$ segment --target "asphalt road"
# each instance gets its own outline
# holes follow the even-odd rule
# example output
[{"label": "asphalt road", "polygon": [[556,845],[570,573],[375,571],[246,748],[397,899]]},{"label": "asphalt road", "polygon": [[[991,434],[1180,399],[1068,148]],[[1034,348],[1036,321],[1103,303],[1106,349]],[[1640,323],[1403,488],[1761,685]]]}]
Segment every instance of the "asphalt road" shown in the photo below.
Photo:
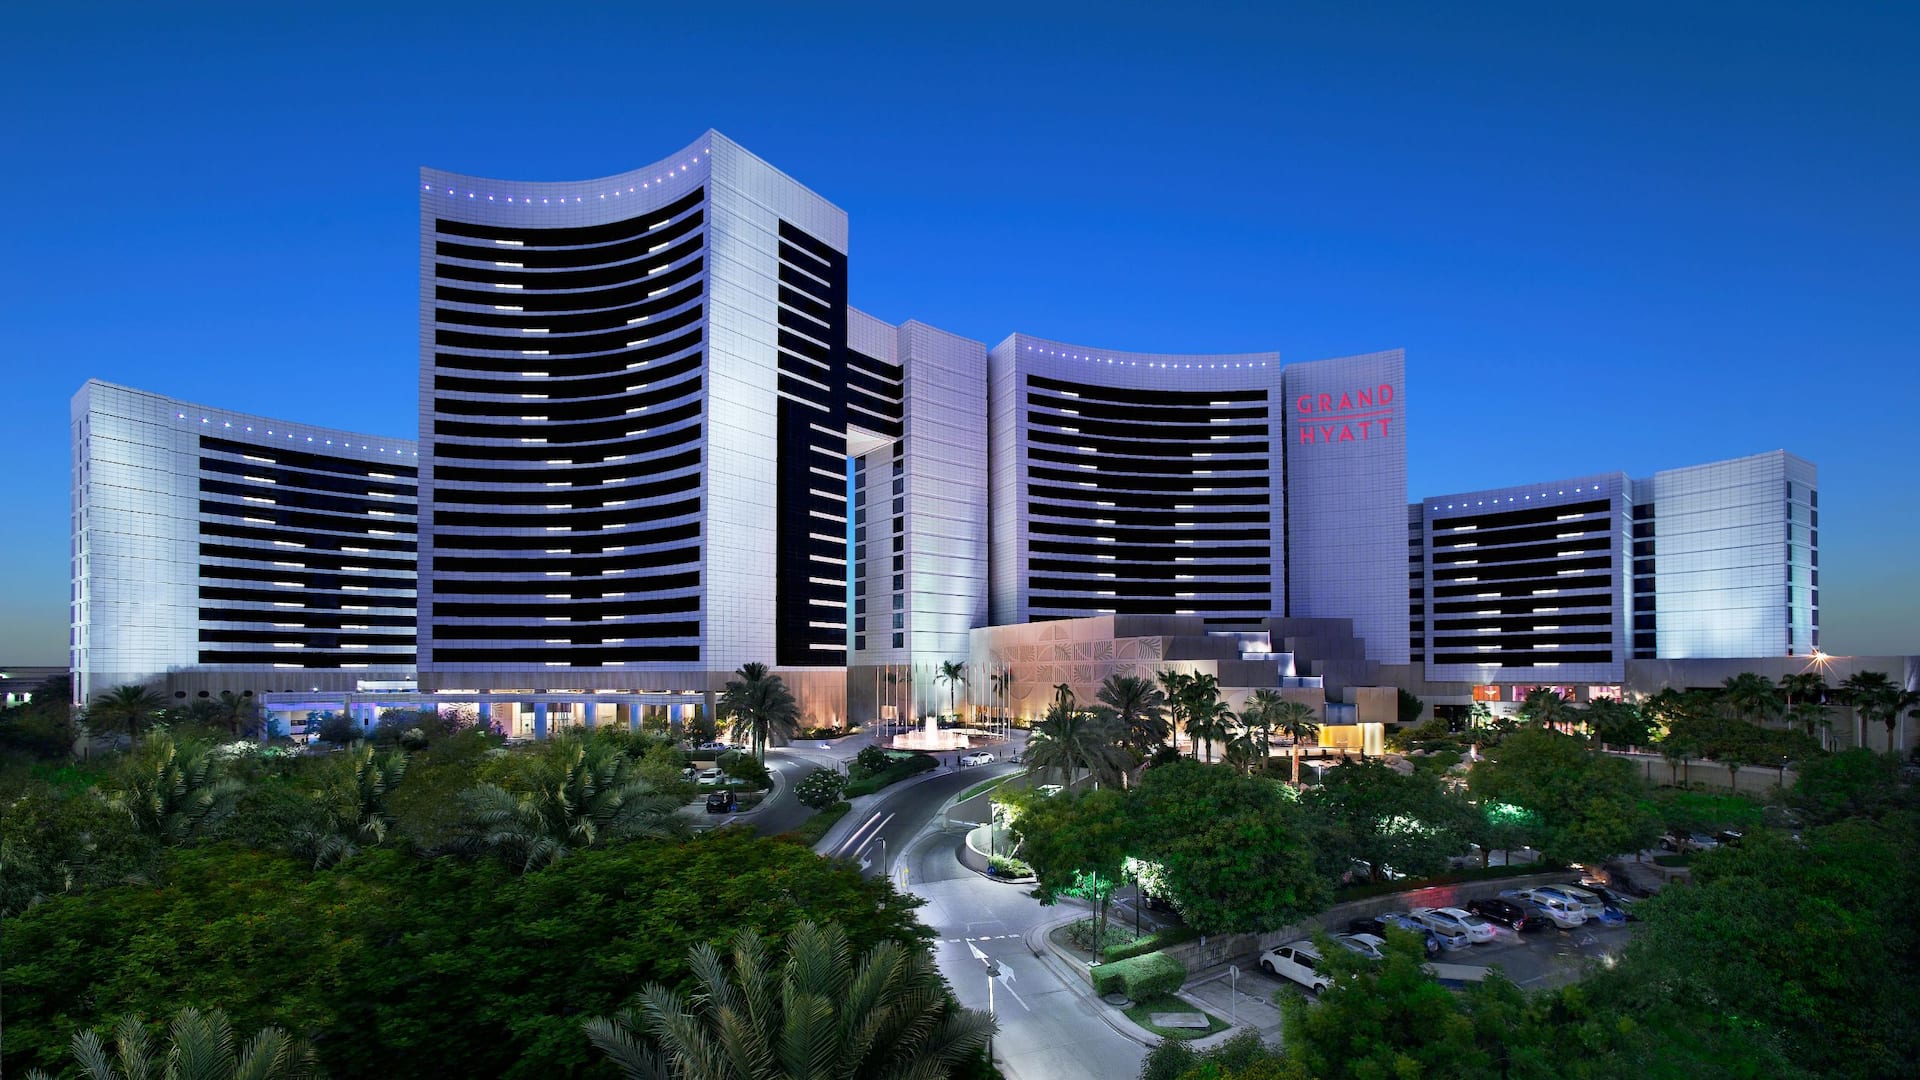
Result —
[{"label": "asphalt road", "polygon": [[[891,873],[912,841],[950,798],[985,780],[1018,772],[1022,767],[1001,762],[986,766],[957,769],[948,765],[930,778],[913,778],[871,810],[858,810],[854,813],[864,816],[831,855],[859,860],[868,877]],[[911,884],[916,878],[914,865],[906,864],[906,883]],[[943,755],[944,760],[951,760],[951,755]]]}]

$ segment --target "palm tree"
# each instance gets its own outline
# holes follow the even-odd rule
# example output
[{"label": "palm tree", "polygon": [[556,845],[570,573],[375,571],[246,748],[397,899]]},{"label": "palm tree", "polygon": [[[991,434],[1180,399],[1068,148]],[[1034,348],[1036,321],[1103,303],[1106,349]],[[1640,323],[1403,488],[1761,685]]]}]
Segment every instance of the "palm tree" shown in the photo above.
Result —
[{"label": "palm tree", "polygon": [[584,1023],[588,1038],[628,1080],[728,1080],[934,1078],[953,1076],[978,1056],[996,1028],[988,1015],[955,1005],[927,950],[886,940],[868,950],[855,965],[844,931],[802,922],[785,936],[784,959],[776,963],[755,931],[742,927],[731,945],[732,972],[711,945],[702,942],[691,950],[689,964],[697,988],[690,997],[658,983],[648,985],[625,1010]]},{"label": "palm tree", "polygon": [[[165,1050],[155,1047],[139,1017],[122,1016],[113,1029],[114,1050],[110,1051],[97,1033],[88,1029],[74,1033],[72,1051],[86,1080],[304,1080],[320,1076],[310,1047],[274,1026],[265,1027],[236,1051],[233,1031],[226,1015],[217,1009],[204,1013],[190,1006],[182,1009],[172,1021]],[[30,1071],[28,1080],[53,1080],[44,1071]]]},{"label": "palm tree", "polygon": [[764,762],[767,740],[774,733],[790,739],[797,726],[799,711],[793,695],[779,675],[771,675],[766,665],[753,661],[736,670],[736,678],[728,681],[718,703],[719,714],[730,718],[735,733],[744,730],[750,734],[758,759]]},{"label": "palm tree", "polygon": [[466,793],[465,799],[475,824],[481,829],[481,843],[518,864],[523,874],[564,858],[571,850],[590,847],[603,840],[637,837],[663,838],[684,835],[688,827],[675,798],[658,792],[637,771],[635,763],[606,740],[585,741],[571,734],[554,737],[526,766],[518,791],[483,782]]},{"label": "palm tree", "polygon": [[212,722],[227,727],[235,739],[250,735],[260,730],[262,725],[261,711],[256,698],[223,690],[218,697],[211,700],[210,718]]},{"label": "palm tree", "polygon": [[1302,740],[1315,737],[1319,730],[1314,711],[1310,706],[1298,701],[1283,701],[1274,708],[1273,722],[1276,730],[1288,736],[1292,741],[1292,785],[1299,789],[1300,747]]},{"label": "palm tree", "polygon": [[219,759],[205,746],[178,747],[169,735],[160,734],[149,737],[124,759],[116,771],[114,787],[106,796],[109,805],[130,816],[136,830],[169,845],[180,845],[225,818],[244,789],[242,782],[224,776]]},{"label": "palm tree", "polygon": [[957,689],[966,682],[966,662],[950,661],[943,661],[936,675],[937,680],[946,684],[949,690],[950,712],[958,721],[957,702]]},{"label": "palm tree", "polygon": [[1570,711],[1568,701],[1555,690],[1547,687],[1537,687],[1529,691],[1519,711],[1523,717],[1544,728],[1555,729],[1569,718]]},{"label": "palm tree", "polygon": [[322,805],[324,825],[304,830],[297,839],[298,850],[312,852],[316,870],[335,864],[355,854],[361,845],[374,846],[386,840],[391,822],[385,800],[406,772],[407,760],[403,753],[389,753],[376,758],[373,746],[362,741],[349,750],[339,769],[313,797]]},{"label": "palm tree", "polygon": [[1280,707],[1286,703],[1279,691],[1267,687],[1254,691],[1240,717],[1250,733],[1258,732],[1253,744],[1258,748],[1259,763],[1263,768],[1270,758],[1272,735],[1279,720]]},{"label": "palm tree", "polygon": [[1192,677],[1188,674],[1165,669],[1161,669],[1154,673],[1165,697],[1169,712],[1170,725],[1177,731],[1185,730],[1188,717],[1186,711],[1187,693]]},{"label": "palm tree", "polygon": [[1219,696],[1217,679],[1213,674],[1197,673],[1189,677],[1185,690],[1187,719],[1189,737],[1196,742],[1196,757],[1199,743],[1204,743],[1207,750],[1206,760],[1213,760],[1213,743],[1226,741],[1230,737],[1234,714]]},{"label": "palm tree", "polygon": [[1840,689],[1844,700],[1855,709],[1860,724],[1858,745],[1863,748],[1867,747],[1867,726],[1870,720],[1879,719],[1894,703],[1899,692],[1886,674],[1881,672],[1868,671],[1855,673],[1844,680]]},{"label": "palm tree", "polygon": [[1044,719],[1034,726],[1024,752],[1028,774],[1061,773],[1065,784],[1072,785],[1077,770],[1085,768],[1096,782],[1120,783],[1127,764],[1117,744],[1120,733],[1116,722],[1110,717],[1056,705]]},{"label": "palm tree", "polygon": [[123,726],[130,737],[137,737],[140,728],[150,724],[160,716],[166,706],[165,700],[152,690],[138,685],[123,685],[104,692],[95,698],[88,712],[90,720],[110,726]]},{"label": "palm tree", "polygon": [[1115,673],[1103,680],[1096,699],[1111,712],[1122,731],[1125,743],[1144,758],[1166,744],[1171,730],[1167,720],[1165,694],[1150,680],[1143,677]]},{"label": "palm tree", "polygon": [[1779,716],[1782,707],[1779,692],[1772,682],[1764,676],[1748,672],[1725,678],[1721,692],[1725,705],[1733,717],[1757,724],[1762,724]]}]

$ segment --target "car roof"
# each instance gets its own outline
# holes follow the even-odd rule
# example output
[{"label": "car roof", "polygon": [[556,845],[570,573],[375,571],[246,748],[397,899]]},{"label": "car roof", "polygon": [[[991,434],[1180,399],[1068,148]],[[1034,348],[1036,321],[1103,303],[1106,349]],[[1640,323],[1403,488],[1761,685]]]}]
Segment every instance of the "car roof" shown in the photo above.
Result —
[{"label": "car roof", "polygon": [[1375,934],[1362,932],[1343,935],[1349,940],[1364,943],[1378,947],[1386,944],[1385,939]]},{"label": "car roof", "polygon": [[1472,913],[1459,907],[1442,907],[1442,908],[1433,909],[1457,918],[1464,919],[1472,917]]},{"label": "car roof", "polygon": [[1317,949],[1311,940],[1301,939],[1274,948],[1288,948],[1315,956],[1319,955]]}]

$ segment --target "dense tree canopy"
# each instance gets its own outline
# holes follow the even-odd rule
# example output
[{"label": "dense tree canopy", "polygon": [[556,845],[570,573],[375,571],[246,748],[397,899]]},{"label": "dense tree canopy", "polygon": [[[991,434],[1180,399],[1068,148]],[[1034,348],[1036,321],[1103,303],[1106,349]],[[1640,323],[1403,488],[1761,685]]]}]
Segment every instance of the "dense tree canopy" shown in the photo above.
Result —
[{"label": "dense tree canopy", "polygon": [[1658,833],[1658,824],[1642,804],[1644,785],[1626,759],[1590,752],[1580,739],[1545,729],[1517,730],[1487,752],[1487,760],[1473,770],[1469,779],[1470,791],[1483,802],[1509,804],[1533,813],[1537,819],[1536,844],[1548,857],[1565,862],[1596,862],[1611,856],[1648,848]]}]

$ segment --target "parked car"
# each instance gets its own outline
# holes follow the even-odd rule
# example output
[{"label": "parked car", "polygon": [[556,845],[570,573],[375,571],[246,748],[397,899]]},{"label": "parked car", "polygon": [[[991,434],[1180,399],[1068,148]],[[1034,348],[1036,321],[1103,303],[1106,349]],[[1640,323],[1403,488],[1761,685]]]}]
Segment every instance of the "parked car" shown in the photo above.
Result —
[{"label": "parked car", "polygon": [[696,752],[704,754],[721,754],[733,749],[729,744],[719,741],[709,741],[695,747]]},{"label": "parked car", "polygon": [[1490,922],[1517,932],[1525,932],[1537,928],[1526,909],[1514,901],[1498,899],[1479,899],[1468,902],[1466,909]]},{"label": "parked car", "polygon": [[702,770],[696,775],[697,782],[702,785],[711,785],[723,783],[726,775],[724,771],[717,767]]},{"label": "parked car", "polygon": [[707,813],[729,813],[737,810],[737,794],[731,790],[711,792],[707,797],[706,807]]},{"label": "parked car", "polygon": [[1722,844],[1730,846],[1738,846],[1744,838],[1744,831],[1737,829],[1727,829],[1714,834],[1714,838]]},{"label": "parked car", "polygon": [[1669,833],[1662,836],[1659,842],[1661,849],[1672,852],[1683,852],[1691,850],[1711,850],[1720,846],[1720,842],[1712,836],[1703,832]]},{"label": "parked car", "polygon": [[1350,934],[1359,935],[1363,934],[1384,938],[1385,929],[1390,926],[1406,930],[1419,935],[1423,941],[1425,953],[1430,957],[1439,953],[1443,947],[1439,939],[1427,928],[1403,913],[1388,912],[1380,915],[1349,920],[1348,929]]},{"label": "parked car", "polygon": [[1542,893],[1536,889],[1502,891],[1499,896],[1504,899],[1527,901],[1537,906],[1557,928],[1567,929],[1583,926],[1588,921],[1585,907],[1565,897]]},{"label": "parked car", "polygon": [[996,760],[995,755],[985,751],[974,751],[961,756],[958,761],[959,766],[965,767],[980,766],[990,764]]},{"label": "parked car", "polygon": [[1334,940],[1353,951],[1374,960],[1384,960],[1385,940],[1377,935],[1366,933],[1335,935]]},{"label": "parked car", "polygon": [[1539,887],[1537,891],[1549,895],[1564,897],[1584,909],[1589,919],[1598,919],[1603,913],[1606,905],[1597,895],[1574,886],[1566,885],[1549,885]]},{"label": "parked car", "polygon": [[1473,944],[1472,936],[1462,927],[1452,925],[1447,917],[1436,915],[1435,909],[1423,908],[1414,908],[1408,914],[1411,918],[1435,935],[1446,949],[1464,949]]},{"label": "parked car", "polygon": [[1608,885],[1597,882],[1583,880],[1580,884],[1580,888],[1597,896],[1608,906],[1619,909],[1626,920],[1637,920],[1638,916],[1633,913],[1632,908],[1635,902],[1632,898]]},{"label": "parked car", "polygon": [[1413,916],[1439,933],[1441,927],[1464,932],[1471,942],[1476,944],[1492,941],[1498,934],[1493,924],[1471,912],[1457,907],[1442,907],[1426,909],[1414,909]]},{"label": "parked car", "polygon": [[1311,941],[1301,940],[1267,950],[1260,956],[1259,965],[1267,974],[1288,979],[1316,993],[1331,985],[1331,978],[1318,970],[1321,957]]}]

